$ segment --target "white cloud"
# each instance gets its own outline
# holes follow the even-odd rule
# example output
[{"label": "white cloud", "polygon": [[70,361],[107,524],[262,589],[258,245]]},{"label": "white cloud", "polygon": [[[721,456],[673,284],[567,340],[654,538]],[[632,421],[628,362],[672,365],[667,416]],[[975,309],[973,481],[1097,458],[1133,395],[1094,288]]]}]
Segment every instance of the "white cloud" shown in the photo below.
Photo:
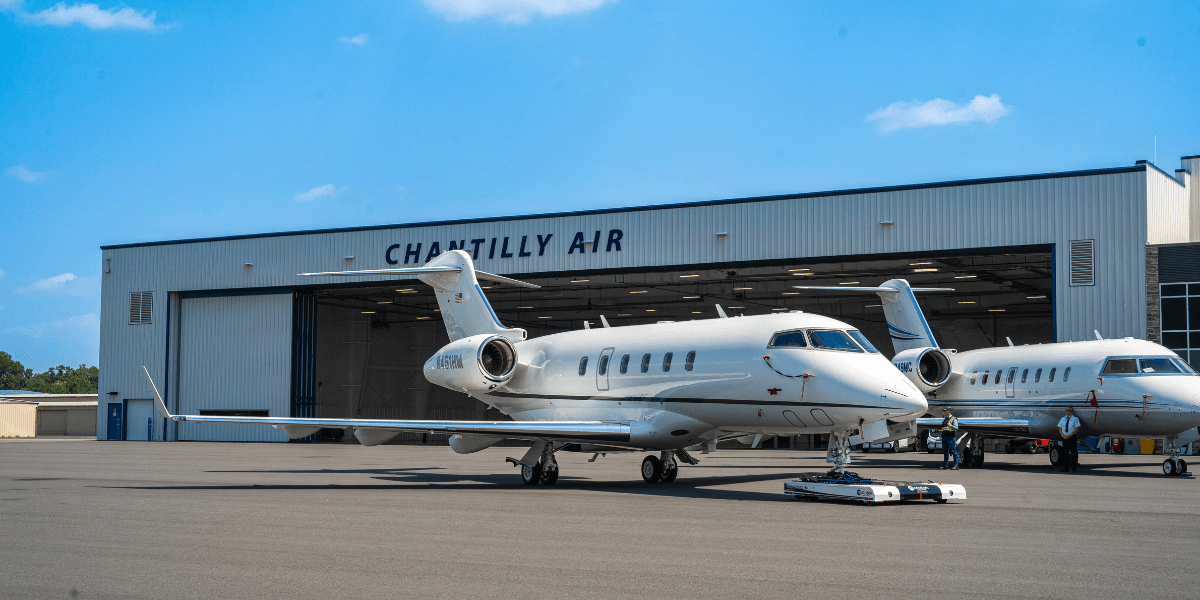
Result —
[{"label": "white cloud", "polygon": [[306,192],[295,194],[294,199],[298,201],[305,202],[318,198],[330,196],[330,197],[339,195],[349,189],[347,185],[339,188],[332,184],[328,184],[311,189]]},{"label": "white cloud", "polygon": [[6,275],[6,272],[2,269],[0,269],[0,279],[4,279]]},{"label": "white cloud", "polygon": [[924,103],[914,102],[896,102],[882,109],[877,110],[866,117],[866,121],[879,120],[882,133],[899,129],[965,123],[976,121],[990,123],[1010,113],[1010,108],[1001,103],[999,95],[993,94],[989,96],[976,95],[969,103],[962,105],[939,98]]},{"label": "white cloud", "polygon": [[360,46],[365,46],[369,39],[369,34],[364,33],[353,37],[339,37],[339,41],[349,44]]},{"label": "white cloud", "polygon": [[451,21],[467,20],[483,17],[495,17],[504,22],[527,23],[534,14],[540,14],[546,17],[550,17],[585,12],[589,11],[616,0],[423,0],[427,7]]},{"label": "white cloud", "polygon": [[8,175],[16,178],[22,181],[30,183],[35,183],[45,178],[49,174],[45,172],[34,172],[30,170],[23,164],[8,168],[6,172]]},{"label": "white cloud", "polygon": [[24,295],[63,295],[81,297],[99,297],[99,276],[81,278],[71,273],[65,273],[37,281],[28,286],[16,289],[16,293]]},{"label": "white cloud", "polygon": [[66,27],[78,24],[95,30],[121,29],[145,31],[156,31],[170,28],[175,24],[156,24],[156,12],[144,12],[125,6],[102,9],[96,4],[86,3],[68,5],[64,2],[60,2],[49,8],[35,13],[28,13],[20,0],[8,0],[3,6],[18,16],[22,21],[38,25]]},{"label": "white cloud", "polygon": [[93,312],[78,316],[49,322],[44,322],[32,325],[7,329],[6,332],[37,337],[45,337],[67,335],[74,336],[84,334],[98,338],[100,326],[100,317]]}]

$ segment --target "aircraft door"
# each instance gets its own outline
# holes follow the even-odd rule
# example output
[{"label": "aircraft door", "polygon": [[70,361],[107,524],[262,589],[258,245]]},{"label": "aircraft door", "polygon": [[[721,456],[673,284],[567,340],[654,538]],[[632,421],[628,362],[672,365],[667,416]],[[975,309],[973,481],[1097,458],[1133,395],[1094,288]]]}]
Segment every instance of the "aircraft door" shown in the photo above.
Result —
[{"label": "aircraft door", "polygon": [[1005,386],[1006,397],[1011,398],[1015,397],[1016,376],[1017,368],[1013,367],[1008,370]]},{"label": "aircraft door", "polygon": [[607,348],[602,351],[597,364],[596,375],[596,381],[597,389],[601,391],[605,391],[609,389],[609,373],[612,368],[611,361],[614,348]]}]

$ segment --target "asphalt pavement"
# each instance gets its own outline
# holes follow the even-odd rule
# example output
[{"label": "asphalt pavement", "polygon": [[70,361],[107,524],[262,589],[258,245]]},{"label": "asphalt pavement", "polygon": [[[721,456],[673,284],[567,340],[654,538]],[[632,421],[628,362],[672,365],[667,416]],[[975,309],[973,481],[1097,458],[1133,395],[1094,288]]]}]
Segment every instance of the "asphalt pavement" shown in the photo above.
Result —
[{"label": "asphalt pavement", "polygon": [[985,469],[938,471],[941,456],[916,453],[854,455],[853,471],[878,478],[962,483],[969,493],[966,501],[873,506],[792,499],[782,494],[783,480],[826,468],[823,452],[781,450],[720,450],[683,469],[674,484],[644,484],[637,473],[643,454],[609,455],[589,464],[590,454],[559,453],[562,476],[555,487],[525,487],[504,456],[521,456],[523,448],[493,448],[464,457],[446,447],[283,444],[108,442],[57,440],[0,440],[0,598],[347,598],[392,597],[471,598],[754,598],[759,597],[888,598],[1071,598],[1194,597],[1200,578],[1200,481],[1160,475],[1161,456],[1081,455],[1082,471],[1064,475],[1051,468],[1045,455],[989,454]]}]

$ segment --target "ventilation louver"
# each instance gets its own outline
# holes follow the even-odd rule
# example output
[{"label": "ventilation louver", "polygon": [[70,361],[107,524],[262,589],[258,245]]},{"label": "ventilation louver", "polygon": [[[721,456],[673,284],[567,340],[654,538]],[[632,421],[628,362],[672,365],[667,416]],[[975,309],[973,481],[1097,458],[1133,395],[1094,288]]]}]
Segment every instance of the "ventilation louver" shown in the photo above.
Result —
[{"label": "ventilation louver", "polygon": [[153,293],[149,291],[142,292],[132,292],[130,295],[130,301],[129,324],[152,324],[152,316]]},{"label": "ventilation louver", "polygon": [[1070,245],[1070,286],[1090,286],[1095,285],[1094,274],[1094,240],[1071,240]]}]

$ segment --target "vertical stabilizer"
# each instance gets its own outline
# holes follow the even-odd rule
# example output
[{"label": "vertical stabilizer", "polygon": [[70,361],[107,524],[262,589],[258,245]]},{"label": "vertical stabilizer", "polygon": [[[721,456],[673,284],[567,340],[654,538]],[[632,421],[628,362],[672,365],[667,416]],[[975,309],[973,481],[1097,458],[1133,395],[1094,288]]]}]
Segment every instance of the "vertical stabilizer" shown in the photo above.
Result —
[{"label": "vertical stabilizer", "polygon": [[882,305],[888,325],[889,333],[896,353],[915,348],[939,347],[912,290],[907,281],[903,279],[892,279],[881,284],[879,288],[889,288],[889,291],[877,290],[876,293],[882,298]]},{"label": "vertical stabilizer", "polygon": [[455,267],[462,270],[420,274],[417,278],[429,285],[434,289],[450,341],[481,334],[491,334],[502,335],[514,342],[525,340],[526,330],[518,328],[507,328],[501,324],[481,288],[470,255],[462,250],[451,250],[440,255],[427,263],[424,267]]}]

